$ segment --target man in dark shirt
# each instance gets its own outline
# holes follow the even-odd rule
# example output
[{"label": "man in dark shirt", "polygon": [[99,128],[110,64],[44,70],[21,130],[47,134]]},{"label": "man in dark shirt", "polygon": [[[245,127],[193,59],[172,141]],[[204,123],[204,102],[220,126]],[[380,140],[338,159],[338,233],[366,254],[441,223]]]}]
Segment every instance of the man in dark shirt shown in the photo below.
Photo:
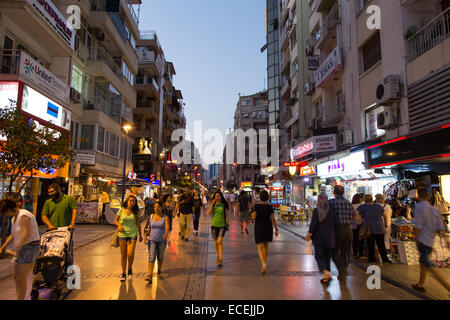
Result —
[{"label": "man in dark shirt", "polygon": [[333,252],[333,260],[339,272],[338,279],[344,283],[346,282],[347,271],[350,259],[352,240],[352,231],[351,222],[356,218],[356,213],[350,202],[343,197],[344,193],[344,186],[337,185],[334,189],[334,193],[335,199],[329,200],[329,204],[330,212],[336,216],[336,241],[335,248]]},{"label": "man in dark shirt", "polygon": [[190,224],[191,216],[194,211],[194,200],[190,190],[186,187],[185,192],[181,197],[179,205],[180,209],[179,226],[180,224],[180,234],[181,240],[188,241],[188,237],[190,233]]}]

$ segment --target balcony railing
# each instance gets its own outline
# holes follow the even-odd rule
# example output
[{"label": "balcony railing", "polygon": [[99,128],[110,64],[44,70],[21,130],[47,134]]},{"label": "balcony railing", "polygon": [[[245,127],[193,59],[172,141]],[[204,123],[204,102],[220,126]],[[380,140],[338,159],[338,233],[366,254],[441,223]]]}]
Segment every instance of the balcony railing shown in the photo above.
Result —
[{"label": "balcony railing", "polygon": [[16,50],[2,49],[4,50],[0,50],[0,73],[3,74],[18,74],[19,70],[20,58],[20,50]]},{"label": "balcony railing", "polygon": [[130,2],[132,2],[128,0],[127,3],[128,1],[128,7],[132,16],[132,17],[138,27],[139,24],[139,17],[137,16],[133,6]]},{"label": "balcony railing", "polygon": [[333,7],[328,16],[324,19],[319,31],[320,37],[317,42],[318,46],[319,45],[325,40],[329,33],[336,25],[340,20],[340,16],[339,7],[337,4],[337,6]]},{"label": "balcony railing", "polygon": [[152,77],[148,77],[144,76],[145,77],[136,77],[136,84],[139,85],[153,84],[153,85],[157,91],[159,90],[158,87],[159,89],[156,79]]},{"label": "balcony railing", "polygon": [[122,71],[120,67],[116,64],[112,58],[104,48],[100,47],[96,50],[96,55],[91,55],[89,59],[91,60],[104,62],[111,70],[114,73],[121,79],[122,75]]},{"label": "balcony railing", "polygon": [[423,54],[442,42],[447,39],[450,35],[450,7],[444,11],[425,26],[408,39],[407,38],[408,56],[408,62],[410,62],[419,56]]}]

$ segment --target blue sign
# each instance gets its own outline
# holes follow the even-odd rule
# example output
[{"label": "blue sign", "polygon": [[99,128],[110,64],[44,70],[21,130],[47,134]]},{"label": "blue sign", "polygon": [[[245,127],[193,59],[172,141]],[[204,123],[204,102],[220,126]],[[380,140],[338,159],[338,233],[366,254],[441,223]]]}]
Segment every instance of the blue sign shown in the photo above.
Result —
[{"label": "blue sign", "polygon": [[156,181],[152,182],[152,185],[160,185],[161,184],[160,180],[154,180]]}]

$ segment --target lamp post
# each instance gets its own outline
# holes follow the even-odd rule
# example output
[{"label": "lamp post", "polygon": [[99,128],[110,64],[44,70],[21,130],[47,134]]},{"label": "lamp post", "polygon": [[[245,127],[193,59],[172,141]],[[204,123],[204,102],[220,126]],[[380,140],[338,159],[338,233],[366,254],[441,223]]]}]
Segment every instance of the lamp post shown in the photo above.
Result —
[{"label": "lamp post", "polygon": [[161,169],[160,186],[159,199],[161,199],[162,193],[162,183],[164,179],[165,160],[165,151],[162,151],[160,154],[160,159],[162,164]]},{"label": "lamp post", "polygon": [[122,191],[122,202],[123,204],[125,193],[125,189],[126,175],[126,171],[127,153],[127,144],[126,139],[128,132],[129,131],[133,128],[132,127],[131,125],[124,125],[122,128],[125,134],[124,135],[124,155],[123,172]]}]

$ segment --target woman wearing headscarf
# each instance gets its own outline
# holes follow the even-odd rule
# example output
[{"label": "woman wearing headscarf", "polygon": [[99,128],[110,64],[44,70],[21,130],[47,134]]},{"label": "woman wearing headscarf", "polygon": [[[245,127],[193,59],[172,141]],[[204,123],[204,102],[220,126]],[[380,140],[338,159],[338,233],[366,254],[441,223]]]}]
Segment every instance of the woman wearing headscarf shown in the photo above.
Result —
[{"label": "woman wearing headscarf", "polygon": [[335,215],[329,213],[328,197],[323,193],[318,195],[317,206],[313,211],[309,232],[306,236],[305,240],[307,241],[312,240],[314,247],[314,255],[320,271],[323,272],[323,278],[321,279],[321,283],[327,286],[332,279],[332,277],[329,273],[331,269],[330,264],[333,250],[335,246],[335,226],[336,220]]}]

